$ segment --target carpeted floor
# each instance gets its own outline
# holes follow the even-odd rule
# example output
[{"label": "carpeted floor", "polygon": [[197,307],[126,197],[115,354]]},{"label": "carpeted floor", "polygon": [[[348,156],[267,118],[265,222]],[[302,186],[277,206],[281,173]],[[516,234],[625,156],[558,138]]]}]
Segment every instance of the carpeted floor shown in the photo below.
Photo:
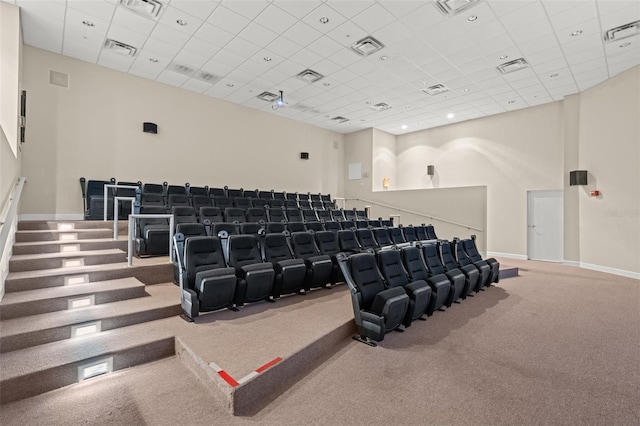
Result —
[{"label": "carpeted floor", "polygon": [[404,333],[391,333],[376,349],[353,341],[262,410],[249,417],[233,417],[213,402],[206,388],[174,357],[113,374],[0,407],[0,423],[4,425],[31,424],[150,424],[269,424],[290,425],[311,424],[334,425],[369,424],[467,424],[472,425],[577,424],[640,425],[640,283],[636,280],[550,263],[506,260],[509,265],[520,267],[520,277],[509,279],[444,312],[437,312],[426,322],[417,322]]}]

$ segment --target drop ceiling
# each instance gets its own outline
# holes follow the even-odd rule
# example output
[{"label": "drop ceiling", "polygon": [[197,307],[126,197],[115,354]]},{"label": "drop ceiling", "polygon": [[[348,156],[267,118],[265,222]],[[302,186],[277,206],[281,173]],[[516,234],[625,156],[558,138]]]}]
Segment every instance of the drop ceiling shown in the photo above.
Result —
[{"label": "drop ceiling", "polygon": [[[561,100],[566,96],[586,89],[640,63],[640,0],[441,0],[437,1],[367,0],[219,0],[2,0],[20,6],[24,42],[29,45],[180,88],[342,133],[373,127],[396,135]],[[273,103],[257,97],[265,92],[278,94],[282,89],[287,106],[274,110]]]}]

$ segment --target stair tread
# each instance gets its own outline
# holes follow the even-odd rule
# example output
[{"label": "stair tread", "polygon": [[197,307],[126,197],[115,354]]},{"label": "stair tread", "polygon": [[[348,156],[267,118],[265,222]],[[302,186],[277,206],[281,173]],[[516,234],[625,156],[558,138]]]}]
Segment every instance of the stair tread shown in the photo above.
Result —
[{"label": "stair tread", "polygon": [[179,304],[178,288],[172,284],[154,286],[147,289],[152,297],[139,298],[92,306],[93,307],[74,310],[59,311],[31,316],[26,320],[22,318],[9,319],[0,321],[3,338],[20,334],[27,333],[99,320],[135,313],[142,312]]},{"label": "stair tread", "polygon": [[77,251],[61,252],[37,254],[13,255],[10,260],[12,261],[25,260],[34,260],[58,258],[84,257],[95,256],[99,256],[113,254],[124,254],[126,253],[122,250],[116,248],[112,249],[94,250]]},{"label": "stair tread", "polygon": [[174,337],[173,333],[155,325],[151,322],[147,322],[79,338],[59,341],[0,354],[0,380],[4,381],[35,373],[56,367],[143,345],[152,342]]},{"label": "stair tread", "polygon": [[18,234],[38,234],[59,233],[65,234],[68,233],[90,233],[98,231],[108,231],[113,232],[113,228],[103,227],[97,228],[77,228],[65,230],[52,229],[36,230],[19,230],[15,232]]},{"label": "stair tread", "polygon": [[[127,268],[127,262],[118,262],[116,263],[71,267],[46,269],[30,271],[12,272],[9,273],[6,280],[9,281],[18,279],[37,278],[43,278],[62,275],[76,275],[90,272],[112,270]],[[158,261],[153,263],[145,262],[144,266],[147,266],[151,264],[167,263],[168,257],[157,257]]]},{"label": "stair tread", "polygon": [[4,306],[13,304],[58,298],[77,296],[107,291],[144,286],[146,286],[134,277],[128,277],[126,278],[65,286],[62,286],[6,293],[0,302],[0,306]]},{"label": "stair tread", "polygon": [[98,238],[96,239],[68,240],[58,240],[42,241],[20,242],[15,242],[13,247],[26,246],[32,246],[45,245],[56,244],[60,245],[73,244],[83,244],[99,242],[116,242],[122,240],[115,240],[112,238]]}]

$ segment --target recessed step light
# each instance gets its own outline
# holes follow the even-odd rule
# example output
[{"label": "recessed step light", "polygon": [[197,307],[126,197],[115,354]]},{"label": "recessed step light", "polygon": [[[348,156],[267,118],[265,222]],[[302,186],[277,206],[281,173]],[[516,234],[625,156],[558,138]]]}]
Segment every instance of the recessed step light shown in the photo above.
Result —
[{"label": "recessed step light", "polygon": [[60,231],[65,231],[74,230],[75,228],[75,224],[71,223],[58,223],[57,225],[57,229]]},{"label": "recessed step light", "polygon": [[68,299],[68,310],[77,309],[91,306],[95,305],[95,295],[86,296],[82,297]]},{"label": "recessed step light", "polygon": [[108,357],[88,363],[82,365],[78,367],[78,381],[82,382],[81,381],[104,374],[108,373],[113,371],[113,357]]},{"label": "recessed step light", "polygon": [[76,259],[63,259],[62,263],[62,267],[64,268],[71,267],[77,267],[84,266],[84,258],[78,258]]},{"label": "recessed step light", "polygon": [[82,274],[84,275],[69,276],[65,276],[64,279],[64,285],[73,285],[89,283],[89,275],[87,274]]},{"label": "recessed step light", "polygon": [[60,250],[60,252],[76,252],[80,251],[80,247],[79,244],[64,244],[66,245],[61,245]]},{"label": "recessed step light", "polygon": [[91,334],[95,334],[101,332],[101,321],[96,321],[77,325],[71,325],[71,338],[86,336]]},{"label": "recessed step light", "polygon": [[59,235],[59,240],[62,241],[66,241],[77,240],[78,238],[78,234],[76,233],[62,233],[60,234]]}]

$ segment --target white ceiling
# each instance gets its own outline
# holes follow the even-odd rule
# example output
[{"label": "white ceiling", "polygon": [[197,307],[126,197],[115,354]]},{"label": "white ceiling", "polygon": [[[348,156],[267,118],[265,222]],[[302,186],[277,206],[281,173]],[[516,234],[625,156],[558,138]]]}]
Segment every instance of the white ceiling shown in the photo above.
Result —
[{"label": "white ceiling", "polygon": [[[375,0],[158,0],[163,4],[159,17],[155,20],[130,11],[121,5],[121,0],[3,0],[21,7],[24,43],[113,69],[343,133],[374,127],[395,135],[560,100],[567,95],[587,89],[640,63],[640,35],[636,33],[624,39],[605,42],[604,35],[608,29],[640,20],[640,0],[481,0],[455,16],[445,17],[431,1]],[[369,34],[384,44],[383,50],[363,58],[348,47]],[[134,58],[103,49],[107,37],[138,48]],[[496,65],[523,57],[531,66],[504,76],[495,69]],[[255,97],[266,90],[276,94],[282,89],[287,106],[274,111],[271,104]],[[308,68],[323,74],[324,78],[311,84],[294,77]],[[421,89],[443,83],[450,91],[432,97]],[[194,70],[191,76],[171,70],[176,63]],[[212,83],[194,77],[204,72],[220,78]],[[377,112],[370,106],[383,102],[392,108]],[[471,0],[448,0],[450,7],[462,6]],[[350,119],[345,123],[330,119],[337,116]],[[325,25],[320,18],[329,18]]]}]

